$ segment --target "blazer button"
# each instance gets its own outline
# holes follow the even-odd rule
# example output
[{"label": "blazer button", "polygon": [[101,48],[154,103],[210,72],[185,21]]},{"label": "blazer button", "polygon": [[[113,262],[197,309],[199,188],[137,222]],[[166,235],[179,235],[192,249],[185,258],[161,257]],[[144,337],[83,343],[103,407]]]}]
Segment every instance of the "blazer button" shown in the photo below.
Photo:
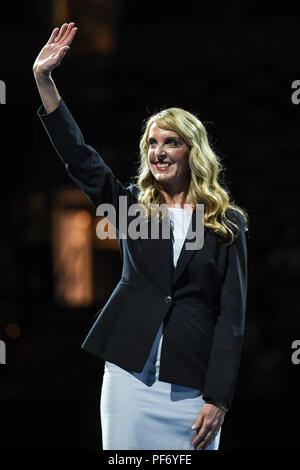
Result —
[{"label": "blazer button", "polygon": [[164,300],[166,304],[167,303],[171,303],[172,301],[172,297],[170,296],[166,296]]}]

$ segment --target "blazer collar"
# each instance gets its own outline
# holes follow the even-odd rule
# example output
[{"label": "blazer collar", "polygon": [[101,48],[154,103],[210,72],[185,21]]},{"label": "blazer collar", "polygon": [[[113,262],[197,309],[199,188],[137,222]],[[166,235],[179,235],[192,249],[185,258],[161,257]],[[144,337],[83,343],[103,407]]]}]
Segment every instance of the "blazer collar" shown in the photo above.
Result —
[{"label": "blazer collar", "polygon": [[[187,249],[186,243],[191,244],[196,238],[196,234],[192,238],[188,238],[188,232],[192,229],[194,234],[196,231],[196,209],[194,208],[188,230],[175,268],[173,262],[173,247],[172,240],[169,238],[162,239],[161,220],[159,224],[159,239],[154,239],[150,238],[145,239],[139,238],[140,247],[143,255],[144,255],[144,261],[154,281],[164,294],[172,292],[175,285],[183,274],[188,264],[196,252],[200,248],[190,249],[192,248]],[[204,242],[204,238],[207,232],[207,227],[204,225],[203,236],[203,244]],[[150,231],[151,221],[148,221],[148,233],[152,233]],[[170,223],[169,214],[167,211],[168,222]]]}]

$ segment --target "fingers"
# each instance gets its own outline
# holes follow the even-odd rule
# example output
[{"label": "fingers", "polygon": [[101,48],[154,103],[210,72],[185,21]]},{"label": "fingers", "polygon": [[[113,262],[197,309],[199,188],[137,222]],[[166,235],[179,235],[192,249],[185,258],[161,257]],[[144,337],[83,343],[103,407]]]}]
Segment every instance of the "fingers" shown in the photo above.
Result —
[{"label": "fingers", "polygon": [[201,411],[200,413],[195,421],[192,426],[192,429],[201,428],[201,427],[203,423],[204,417],[204,415]]},{"label": "fingers", "polygon": [[59,28],[56,27],[52,32],[48,41],[47,44],[49,44],[53,42],[56,35],[59,29]]},{"label": "fingers", "polygon": [[196,450],[200,450],[204,449],[213,442],[217,434],[218,433],[211,429],[201,441],[196,448]]},{"label": "fingers", "polygon": [[68,28],[68,24],[66,23],[64,23],[61,27],[58,34],[55,38],[53,42],[55,43],[59,43],[59,42],[64,34],[67,28]]},{"label": "fingers", "polygon": [[59,54],[61,55],[67,52],[70,48],[69,46],[65,46],[61,48],[58,53]]},{"label": "fingers", "polygon": [[76,33],[78,28],[76,27],[71,27],[69,31],[67,33],[65,37],[61,40],[61,44],[65,46],[65,45],[69,45],[71,44]]},{"label": "fingers", "polygon": [[212,443],[216,436],[217,436],[218,432],[215,427],[211,428],[207,427],[201,430],[200,430],[193,440],[192,443],[193,446],[197,446],[196,448],[197,450],[204,449],[210,444]]},{"label": "fingers", "polygon": [[200,412],[196,419],[192,428],[198,430],[198,434],[194,438],[192,442],[192,446],[197,446],[197,450],[203,449],[213,441],[221,428],[222,424],[224,420],[224,412],[222,411],[214,405],[205,403],[202,407]]},{"label": "fingers", "polygon": [[[64,29],[62,34],[58,41],[59,44],[64,44],[65,46],[65,41],[69,39],[69,37],[72,33],[73,32],[74,34],[74,22],[70,22],[72,23],[69,23],[65,29]],[[77,28],[76,29],[77,31]]]},{"label": "fingers", "polygon": [[70,22],[72,23],[64,23],[61,27],[60,29],[56,27],[52,32],[47,44],[51,44],[52,43],[60,45],[70,45],[75,35],[78,28],[76,26],[74,29],[74,22]]},{"label": "fingers", "polygon": [[65,46],[63,47],[53,56],[55,60],[57,57],[60,61],[64,56],[65,54],[70,48],[69,46]]}]

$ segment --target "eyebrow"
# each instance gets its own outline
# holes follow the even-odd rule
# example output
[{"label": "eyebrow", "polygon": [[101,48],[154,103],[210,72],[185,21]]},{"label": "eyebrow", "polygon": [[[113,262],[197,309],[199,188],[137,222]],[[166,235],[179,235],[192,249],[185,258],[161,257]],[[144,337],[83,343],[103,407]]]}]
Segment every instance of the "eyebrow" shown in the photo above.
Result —
[{"label": "eyebrow", "polygon": [[[173,139],[176,140],[180,140],[178,141],[182,140],[178,137],[174,136],[170,136],[168,137],[167,137],[164,139],[165,141]],[[157,140],[153,137],[149,137],[148,140],[148,142],[152,141],[156,141]]]}]

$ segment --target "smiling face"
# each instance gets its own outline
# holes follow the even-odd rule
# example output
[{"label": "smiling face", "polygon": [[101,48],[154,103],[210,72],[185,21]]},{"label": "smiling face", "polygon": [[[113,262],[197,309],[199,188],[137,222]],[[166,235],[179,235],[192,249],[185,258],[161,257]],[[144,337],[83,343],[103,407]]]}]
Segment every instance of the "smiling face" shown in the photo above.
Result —
[{"label": "smiling face", "polygon": [[188,146],[180,136],[176,132],[160,128],[158,124],[155,121],[150,128],[148,139],[149,148],[148,151],[148,160],[151,171],[156,180],[169,190],[173,192],[181,191],[183,187],[187,185],[190,179],[189,156],[190,150]]}]

